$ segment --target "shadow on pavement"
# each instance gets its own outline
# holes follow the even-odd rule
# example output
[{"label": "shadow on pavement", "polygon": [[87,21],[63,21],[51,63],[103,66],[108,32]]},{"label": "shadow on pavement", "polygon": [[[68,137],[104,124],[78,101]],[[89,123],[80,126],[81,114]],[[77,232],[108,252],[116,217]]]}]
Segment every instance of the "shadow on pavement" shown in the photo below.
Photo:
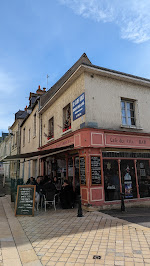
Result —
[{"label": "shadow on pavement", "polygon": [[149,227],[150,229],[150,207],[133,207],[131,208],[126,208],[124,212],[120,212],[122,211],[120,209],[108,210],[104,210],[100,212],[116,217],[125,220],[129,222],[138,224],[142,226]]}]

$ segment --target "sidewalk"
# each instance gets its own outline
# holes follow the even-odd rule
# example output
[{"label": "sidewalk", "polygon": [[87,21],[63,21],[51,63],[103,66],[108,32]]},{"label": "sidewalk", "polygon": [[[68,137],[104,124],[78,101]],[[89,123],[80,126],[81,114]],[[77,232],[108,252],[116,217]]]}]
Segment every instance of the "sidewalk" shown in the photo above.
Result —
[{"label": "sidewalk", "polygon": [[[42,211],[36,212],[35,217],[21,217],[15,218],[6,197],[0,199],[6,211],[6,217],[2,206],[0,209],[1,215],[0,217],[4,216],[4,221],[0,220],[0,235],[2,255],[0,255],[0,265],[33,265],[69,266],[94,265],[116,265],[139,266],[141,265],[150,266],[150,229],[139,225],[133,224],[115,217],[115,218],[103,213],[97,212],[85,212],[82,218],[77,217],[77,209],[65,210],[59,209],[55,211],[51,209],[46,212]],[[11,243],[15,253],[8,249],[8,243]],[[12,264],[11,259],[14,263],[14,253],[18,264]],[[95,255],[101,256],[101,259],[93,259],[94,254]],[[9,258],[9,264],[7,262],[7,255]],[[4,233],[4,226],[7,233]],[[1,238],[1,232],[3,235]]]},{"label": "sidewalk", "polygon": [[103,210],[102,212],[109,215],[125,220],[131,223],[135,223],[141,225],[145,227],[149,227],[150,229],[150,207],[126,207],[125,211],[123,212],[122,213],[120,209],[107,210]]},{"label": "sidewalk", "polygon": [[9,203],[8,197],[0,197],[0,266],[2,265],[7,266],[18,266],[22,265],[25,266],[36,265],[38,266],[42,265],[39,260],[33,248],[25,234],[18,220],[14,215],[14,212],[13,212]]}]

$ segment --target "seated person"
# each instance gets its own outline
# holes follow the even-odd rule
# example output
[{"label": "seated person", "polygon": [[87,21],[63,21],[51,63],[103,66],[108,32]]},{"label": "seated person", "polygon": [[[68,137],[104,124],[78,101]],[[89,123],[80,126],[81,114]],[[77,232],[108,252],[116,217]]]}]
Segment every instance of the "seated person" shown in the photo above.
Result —
[{"label": "seated person", "polygon": [[74,193],[72,188],[69,184],[68,180],[64,180],[64,185],[63,183],[60,195],[60,201],[63,209],[73,208],[74,206]]},{"label": "seated person", "polygon": [[55,195],[57,194],[57,191],[55,185],[53,183],[51,178],[49,178],[47,184],[46,182],[43,186],[43,194],[45,195],[46,201],[53,201],[54,199],[55,196],[55,203],[57,202]]},{"label": "seated person", "polygon": [[42,177],[38,176],[35,182],[36,188],[35,198],[35,202],[37,207],[37,210],[39,210],[39,205],[42,193],[42,187],[40,183],[41,182],[41,178]]},{"label": "seated person", "polygon": [[43,186],[43,193],[45,194],[46,191],[55,191],[56,193],[56,188],[52,181],[53,180],[49,178],[48,181],[49,182],[46,182]]},{"label": "seated person", "polygon": [[35,185],[35,179],[36,178],[30,177],[26,183],[26,184],[31,185]]},{"label": "seated person", "polygon": [[48,182],[49,178],[48,175],[45,175],[43,181],[43,185]]},{"label": "seated person", "polygon": [[44,184],[44,176],[40,176],[40,182],[41,188]]},{"label": "seated person", "polygon": [[59,181],[55,175],[53,179],[53,184],[54,184],[56,188],[56,191],[58,194],[61,189],[60,179]]}]

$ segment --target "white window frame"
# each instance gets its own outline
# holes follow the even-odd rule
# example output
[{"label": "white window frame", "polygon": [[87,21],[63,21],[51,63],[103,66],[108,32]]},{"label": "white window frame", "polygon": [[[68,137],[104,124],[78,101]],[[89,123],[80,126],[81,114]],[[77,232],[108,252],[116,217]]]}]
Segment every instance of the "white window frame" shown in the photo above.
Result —
[{"label": "white window frame", "polygon": [[[121,116],[122,126],[124,127],[128,126],[127,127],[135,128],[136,127],[136,123],[135,108],[135,100],[121,98]],[[133,109],[132,109],[128,109],[128,104],[133,104]],[[123,123],[123,117],[125,118],[126,122],[127,123]],[[125,107],[126,108],[122,108],[122,103],[124,103]],[[134,116],[131,116],[131,112],[133,112]],[[134,123],[132,125],[132,119],[134,119]],[[125,113],[125,117],[123,114],[123,109]],[[129,110],[130,110],[130,117],[129,114]]]}]

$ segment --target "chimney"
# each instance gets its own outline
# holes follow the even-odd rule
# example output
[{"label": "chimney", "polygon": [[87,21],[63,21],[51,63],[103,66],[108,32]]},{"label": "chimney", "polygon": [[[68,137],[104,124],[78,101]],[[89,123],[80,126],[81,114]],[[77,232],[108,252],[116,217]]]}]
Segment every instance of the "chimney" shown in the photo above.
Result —
[{"label": "chimney", "polygon": [[44,87],[42,91],[39,84],[37,91],[35,92],[39,95],[43,95],[45,93],[46,87],[45,89]]},{"label": "chimney", "polygon": [[27,104],[24,110],[27,111]]},{"label": "chimney", "polygon": [[40,95],[41,95],[42,90],[41,89],[39,84],[37,91],[35,92]]}]

